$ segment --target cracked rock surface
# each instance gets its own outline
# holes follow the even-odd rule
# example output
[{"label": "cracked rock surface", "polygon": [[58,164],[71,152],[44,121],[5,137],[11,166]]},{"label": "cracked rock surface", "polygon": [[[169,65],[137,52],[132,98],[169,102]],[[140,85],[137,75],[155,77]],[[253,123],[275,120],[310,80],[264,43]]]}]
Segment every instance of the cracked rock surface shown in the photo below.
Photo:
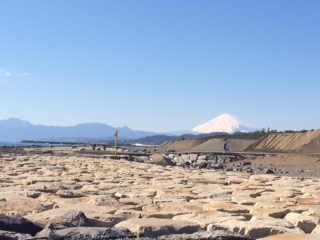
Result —
[{"label": "cracked rock surface", "polygon": [[6,221],[13,221],[4,216],[20,216],[23,221],[38,227],[38,232],[25,232],[10,229],[4,229],[0,223],[0,238],[12,235],[12,239],[34,239],[41,238],[70,239],[74,236],[83,237],[80,239],[117,239],[122,238],[175,239],[229,239],[216,236],[219,232],[235,237],[230,239],[276,239],[275,236],[282,236],[306,237],[302,239],[320,239],[320,179],[315,177],[284,176],[264,173],[258,174],[235,171],[221,171],[221,169],[197,168],[186,168],[172,165],[154,164],[149,161],[138,162],[121,159],[112,159],[103,155],[82,155],[70,146],[44,149],[32,148],[21,151],[1,152],[0,157],[0,211]]}]

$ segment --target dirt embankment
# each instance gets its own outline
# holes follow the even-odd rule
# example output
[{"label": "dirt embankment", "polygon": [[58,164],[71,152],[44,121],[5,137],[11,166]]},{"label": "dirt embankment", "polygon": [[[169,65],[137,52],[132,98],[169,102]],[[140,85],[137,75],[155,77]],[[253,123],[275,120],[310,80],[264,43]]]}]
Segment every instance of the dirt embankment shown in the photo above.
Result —
[{"label": "dirt embankment", "polygon": [[258,140],[247,148],[246,147],[245,151],[255,151],[276,152],[283,152],[302,153],[306,153],[311,154],[316,153],[320,153],[320,130],[316,130],[318,131],[314,131],[302,133],[272,133]]},{"label": "dirt embankment", "polygon": [[205,152],[223,152],[223,146],[226,141],[227,141],[231,152],[238,152],[242,151],[255,141],[256,140],[248,139],[222,139],[224,138],[219,139],[213,138],[215,139],[207,139],[187,140],[175,141],[171,142],[167,142],[158,147],[160,149],[172,150],[181,151]]},{"label": "dirt embankment", "polygon": [[206,139],[198,139],[196,140],[190,140],[172,141],[168,142],[159,146],[158,148],[161,149],[171,150],[182,151],[189,151],[195,147],[207,141]]},{"label": "dirt embankment", "polygon": [[228,142],[229,150],[232,152],[240,152],[242,151],[255,141],[256,140],[248,139],[217,139],[213,138],[208,140],[192,149],[192,151],[197,151],[201,152],[206,151],[222,152],[224,150],[223,146],[225,142]]},{"label": "dirt embankment", "polygon": [[225,139],[221,138],[189,140],[166,142],[159,146],[158,149],[163,150],[187,151],[202,152],[223,152],[223,145],[227,140],[231,152],[261,152],[284,153],[314,154],[320,154],[320,130],[302,133],[271,133],[257,140],[251,139]]}]

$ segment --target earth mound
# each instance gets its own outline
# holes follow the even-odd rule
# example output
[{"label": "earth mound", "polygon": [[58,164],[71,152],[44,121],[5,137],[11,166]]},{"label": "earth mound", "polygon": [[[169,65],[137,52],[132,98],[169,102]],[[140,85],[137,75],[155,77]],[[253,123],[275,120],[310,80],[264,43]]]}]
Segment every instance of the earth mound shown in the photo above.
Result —
[{"label": "earth mound", "polygon": [[249,151],[272,152],[283,152],[310,153],[320,153],[320,130],[316,130],[318,131],[313,131],[301,133],[272,133],[265,136],[261,138],[246,148],[245,151]]},{"label": "earth mound", "polygon": [[243,151],[246,148],[251,144],[255,142],[255,140],[251,139],[228,139],[218,138],[215,138],[211,139],[207,139],[187,140],[175,141],[167,142],[158,147],[161,149],[180,151],[206,152],[222,152],[224,143],[227,141],[230,148],[230,151],[235,152]]},{"label": "earth mound", "polygon": [[217,139],[213,138],[215,139],[210,139],[199,145],[193,148],[192,151],[197,151],[201,152],[206,151],[212,151],[219,152],[223,151],[223,146],[225,142],[228,142],[229,147],[230,151],[234,152],[238,152],[242,151],[246,148],[251,144],[255,142],[255,140],[251,139],[225,139],[219,138],[221,139]]},{"label": "earth mound", "polygon": [[206,139],[198,139],[194,140],[189,140],[173,141],[167,142],[159,147],[159,149],[173,150],[178,151],[188,151],[197,146],[201,144],[206,141],[208,140]]}]

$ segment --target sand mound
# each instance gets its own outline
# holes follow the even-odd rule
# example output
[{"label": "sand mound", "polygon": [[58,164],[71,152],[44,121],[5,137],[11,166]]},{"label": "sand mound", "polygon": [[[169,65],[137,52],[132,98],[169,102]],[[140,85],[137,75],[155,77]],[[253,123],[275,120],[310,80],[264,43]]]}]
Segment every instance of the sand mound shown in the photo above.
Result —
[{"label": "sand mound", "polygon": [[163,145],[162,145],[158,148],[163,149],[180,151],[186,151],[190,150],[195,147],[201,144],[206,141],[208,140],[204,139],[198,139],[196,140],[188,140],[174,141],[168,142]]},{"label": "sand mound", "polygon": [[[297,153],[305,153],[307,154],[320,153],[320,130],[301,133],[272,133],[265,136],[257,140],[249,139],[228,139],[228,144],[231,152],[251,151],[270,152]],[[174,150],[178,151],[213,152],[223,152],[223,145],[226,140],[213,138],[214,139],[204,139],[190,140],[176,141],[166,142],[159,146],[159,149]]]},{"label": "sand mound", "polygon": [[280,152],[291,152],[314,153],[320,153],[320,130],[302,133],[273,133],[266,136],[258,140],[246,149],[248,151],[257,151]]},{"label": "sand mound", "polygon": [[[191,140],[175,141],[167,142],[158,147],[160,148],[158,149],[174,150],[179,151],[186,151],[211,152],[213,151],[218,152],[222,152],[223,150],[223,146],[226,141],[225,139],[198,139],[196,140]],[[228,144],[232,152],[242,151],[255,141],[256,140],[228,139]]]},{"label": "sand mound", "polygon": [[[205,151],[214,151],[219,152],[223,151],[223,146],[226,141],[225,139],[210,139],[205,142],[197,146],[192,149],[194,151],[200,151],[198,152]],[[255,142],[255,140],[249,139],[228,139],[227,141],[231,152],[237,152],[242,151],[248,147],[251,144]]]}]

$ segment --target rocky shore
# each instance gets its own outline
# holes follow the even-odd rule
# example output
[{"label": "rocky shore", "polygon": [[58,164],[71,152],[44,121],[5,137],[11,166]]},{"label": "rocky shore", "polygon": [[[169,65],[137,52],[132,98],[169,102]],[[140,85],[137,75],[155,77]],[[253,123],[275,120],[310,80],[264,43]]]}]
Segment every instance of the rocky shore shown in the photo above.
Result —
[{"label": "rocky shore", "polygon": [[[294,159],[300,163],[300,156],[285,157],[272,155],[232,155],[203,153],[199,154],[191,153],[139,154],[124,158],[113,159],[101,150],[98,155],[87,150],[68,147],[55,147],[53,148],[2,148],[0,152],[0,210],[0,239],[172,239],[320,239],[320,187],[317,168],[317,157],[304,156],[306,160],[313,164],[297,166],[281,164],[287,160]],[[277,167],[277,161],[282,163]]]}]

